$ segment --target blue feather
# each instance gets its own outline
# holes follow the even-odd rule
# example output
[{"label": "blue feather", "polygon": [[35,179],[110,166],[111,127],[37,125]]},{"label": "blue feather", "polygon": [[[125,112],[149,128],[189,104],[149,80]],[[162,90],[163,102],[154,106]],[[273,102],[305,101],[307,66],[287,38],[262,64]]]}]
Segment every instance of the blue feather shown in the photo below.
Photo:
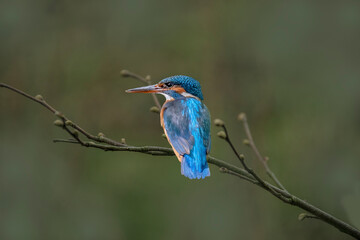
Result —
[{"label": "blue feather", "polygon": [[193,98],[183,98],[185,97],[166,102],[163,108],[163,119],[165,131],[169,141],[174,149],[181,157],[181,173],[185,176],[191,179],[198,179],[210,176],[210,171],[206,159],[206,157],[210,150],[210,115],[205,105],[197,99]]}]

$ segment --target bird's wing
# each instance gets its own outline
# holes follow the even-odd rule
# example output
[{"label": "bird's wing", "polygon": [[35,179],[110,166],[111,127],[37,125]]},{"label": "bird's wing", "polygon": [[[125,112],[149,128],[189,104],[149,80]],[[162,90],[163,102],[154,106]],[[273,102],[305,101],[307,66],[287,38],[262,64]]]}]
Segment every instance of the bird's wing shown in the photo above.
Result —
[{"label": "bird's wing", "polygon": [[210,127],[211,123],[210,122],[210,114],[207,108],[204,104],[201,105],[203,105],[201,109],[200,114],[199,120],[200,124],[198,125],[202,126],[200,129],[202,137],[203,137],[204,145],[206,147],[207,151],[206,153],[209,154],[211,146]]},{"label": "bird's wing", "polygon": [[[198,100],[193,98],[185,98],[166,102],[164,106],[162,116],[163,120],[162,120],[166,135],[170,143],[178,155],[182,156],[185,154],[189,154],[195,143],[195,141],[202,139],[204,147],[206,148],[208,153],[210,149],[210,118],[209,113],[205,105]],[[200,134],[195,135],[200,137],[200,139],[194,139],[194,131]]]}]

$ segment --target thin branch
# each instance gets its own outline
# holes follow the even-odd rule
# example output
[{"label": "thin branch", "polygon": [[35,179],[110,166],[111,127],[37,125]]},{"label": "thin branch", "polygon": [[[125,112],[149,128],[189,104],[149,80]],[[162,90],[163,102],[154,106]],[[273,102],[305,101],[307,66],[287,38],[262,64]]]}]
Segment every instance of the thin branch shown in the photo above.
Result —
[{"label": "thin branch", "polygon": [[[151,79],[150,75],[146,76],[145,78],[137,74],[131,72],[127,70],[122,70],[121,73],[123,77],[130,77],[138,80],[147,84],[147,85],[151,85]],[[152,96],[155,104],[158,108],[159,109],[161,109],[161,105],[155,93],[151,93]]]},{"label": "thin branch", "polygon": [[250,178],[236,172],[234,172],[224,167],[220,167],[219,170],[220,172],[230,174],[250,182],[257,185],[258,183],[258,181],[257,181],[252,178]]},{"label": "thin branch", "polygon": [[53,139],[53,142],[56,143],[69,143],[78,144],[80,143],[76,140],[72,139]]},{"label": "thin branch", "polygon": [[0,87],[6,88],[11,90],[36,102],[42,105],[55,114],[57,111],[49,105],[44,101],[41,95],[37,95],[34,97],[24,92],[9,85],[2,83],[0,83]]},{"label": "thin branch", "polygon": [[[171,148],[155,146],[141,146],[143,147],[130,146],[104,137],[103,134],[99,134],[99,136],[95,136],[82,129],[82,128],[71,121],[58,111],[47,103],[45,101],[40,95],[34,97],[24,92],[6,84],[0,83],[0,87],[6,88],[14,92],[24,96],[29,99],[40,104],[56,115],[59,119],[53,123],[65,130],[72,138],[70,139],[54,139],[54,142],[59,142],[73,144],[77,144],[85,147],[96,148],[106,151],[125,151],[136,152],[159,156],[170,156],[175,154]],[[287,204],[296,206],[310,213],[314,218],[316,217],[325,222],[335,227],[341,231],[360,240],[360,231],[356,228],[303,200],[294,195],[263,180],[254,173],[252,169],[248,168],[245,162],[244,157],[237,152],[229,138],[228,137],[228,142],[245,169],[243,169],[211,156],[207,158],[208,163],[215,165],[222,169],[222,172],[238,177],[254,184],[264,189]],[[81,135],[93,141],[85,141],[80,138]],[[225,135],[228,136],[227,128],[224,128]]]},{"label": "thin branch", "polygon": [[125,146],[125,144],[106,138],[103,134],[99,134],[99,136],[96,136],[89,133],[84,130],[79,126],[66,117],[65,115],[58,111],[53,107],[48,104],[41,95],[37,95],[34,97],[16,88],[6,84],[2,83],[0,83],[0,87],[3,87],[15,92],[27,98],[40,104],[56,115],[62,122],[64,124],[60,125],[71,135],[76,139],[76,133],[71,132],[68,127],[69,126],[75,129],[81,133],[86,137],[91,140],[102,143],[104,143],[117,146]]},{"label": "thin branch", "polygon": [[259,161],[263,164],[264,167],[266,172],[269,176],[279,187],[285,191],[287,191],[286,189],[269,167],[267,163],[268,159],[263,157],[257,147],[253,139],[247,120],[247,117],[245,113],[240,113],[238,118],[241,122],[242,121],[245,132],[247,137],[248,143],[248,144],[250,147],[254,152]]},{"label": "thin branch", "polygon": [[285,201],[289,201],[282,198],[281,194],[280,194],[275,191],[264,182],[253,170],[254,169],[249,168],[245,162],[245,158],[243,154],[239,154],[233,144],[229,136],[229,134],[226,127],[224,123],[222,123],[221,127],[222,127],[225,133],[225,137],[224,139],[230,146],[232,150],[241,163],[245,170],[254,177],[259,184],[265,189],[267,190],[272,194],[279,198],[280,198]]},{"label": "thin branch", "polygon": [[263,183],[259,183],[256,179],[249,177],[245,176],[234,171],[232,171],[224,167],[220,167],[220,172],[229,174],[240,178],[256,185],[271,193],[273,195],[281,200],[286,203],[290,204],[292,200],[291,197],[291,195],[287,194],[283,190],[276,187],[264,181]]}]

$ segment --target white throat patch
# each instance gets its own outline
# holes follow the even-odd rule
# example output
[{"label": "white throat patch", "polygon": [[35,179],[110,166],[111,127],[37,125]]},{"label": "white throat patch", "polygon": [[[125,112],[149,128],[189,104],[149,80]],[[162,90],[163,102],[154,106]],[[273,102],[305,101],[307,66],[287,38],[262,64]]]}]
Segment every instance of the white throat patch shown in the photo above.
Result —
[{"label": "white throat patch", "polygon": [[160,92],[157,93],[160,94],[164,96],[165,96],[166,100],[166,101],[173,100],[174,100],[174,98],[164,93]]}]

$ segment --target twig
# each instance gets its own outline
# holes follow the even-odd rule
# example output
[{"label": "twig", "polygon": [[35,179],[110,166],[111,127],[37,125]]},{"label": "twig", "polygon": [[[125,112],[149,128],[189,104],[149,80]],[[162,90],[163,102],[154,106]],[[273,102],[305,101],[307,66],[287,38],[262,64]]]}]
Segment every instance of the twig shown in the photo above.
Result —
[{"label": "twig", "polygon": [[[55,125],[62,127],[73,139],[54,139],[54,142],[60,142],[74,144],[79,144],[84,147],[97,148],[106,151],[128,151],[160,156],[170,156],[175,154],[171,148],[152,146],[145,146],[141,147],[131,146],[106,138],[101,133],[99,136],[95,136],[87,132],[71,121],[58,111],[47,103],[45,101],[40,95],[34,97],[24,92],[6,84],[0,83],[0,87],[6,88],[42,105],[56,115],[60,120],[54,121]],[[288,192],[273,185],[263,180],[254,173],[245,163],[243,156],[237,153],[237,152],[229,139],[229,143],[232,148],[245,169],[240,168],[208,155],[208,163],[218,166],[225,173],[233,175],[252,183],[266,190],[284,202],[288,204],[296,206],[312,214],[311,216],[316,217],[325,222],[335,227],[341,231],[360,240],[360,231],[354,227],[343,221],[318,208]],[[89,141],[85,141],[80,138],[80,134],[96,142]],[[224,130],[227,137],[228,135],[227,130],[225,127]]]},{"label": "twig", "polygon": [[[99,136],[96,136],[89,133],[84,130],[79,126],[66,117],[65,115],[58,111],[53,107],[48,104],[41,95],[37,95],[34,97],[16,88],[6,84],[2,83],[0,83],[0,87],[3,87],[15,92],[27,98],[40,104],[56,115],[62,122],[61,128],[62,127],[72,136],[77,140],[76,132],[71,132],[68,127],[69,126],[75,129],[81,133],[86,137],[91,140],[102,143],[104,143],[116,146],[125,146],[125,144],[106,138],[103,134],[99,134]],[[81,140],[79,139],[79,140],[81,144]]]},{"label": "twig", "polygon": [[273,181],[282,189],[287,192],[286,188],[283,185],[278,179],[275,174],[274,174],[270,168],[267,163],[267,159],[262,156],[255,143],[252,136],[247,120],[247,117],[245,113],[240,113],[238,117],[239,120],[242,121],[245,132],[247,137],[248,142],[247,146],[248,144],[250,147],[254,152],[259,161],[263,164],[264,167],[266,172]]},{"label": "twig", "polygon": [[245,162],[245,158],[243,154],[239,154],[233,144],[229,136],[229,134],[226,127],[224,121],[221,125],[222,129],[223,128],[225,135],[224,137],[223,135],[224,140],[229,144],[232,150],[241,163],[244,168],[248,173],[252,175],[255,180],[266,190],[277,197],[286,202],[288,201],[292,201],[289,199],[284,199],[282,195],[275,191],[264,182],[253,170],[254,169],[249,168]]},{"label": "twig", "polygon": [[257,185],[258,183],[259,182],[253,179],[254,178],[247,177],[243,175],[236,172],[234,172],[224,167],[220,167],[219,170],[220,172],[225,173],[236,176],[252,183]]},{"label": "twig", "polygon": [[[137,74],[131,72],[127,70],[122,70],[121,73],[123,77],[130,77],[136,79],[145,83],[149,85],[151,85],[151,79],[149,75],[145,77],[145,78]],[[159,110],[160,108],[161,110],[161,105],[155,93],[151,93],[152,96],[155,103]]]},{"label": "twig", "polygon": [[80,143],[76,140],[72,139],[53,139],[53,142],[56,143],[69,143],[78,144]]},{"label": "twig", "polygon": [[281,200],[286,203],[290,204],[292,200],[291,197],[291,195],[286,193],[286,192],[270,184],[265,181],[262,183],[260,183],[250,175],[251,176],[246,176],[235,171],[230,170],[224,167],[220,167],[220,172],[229,174],[240,178],[256,185],[271,193],[273,195]]}]

